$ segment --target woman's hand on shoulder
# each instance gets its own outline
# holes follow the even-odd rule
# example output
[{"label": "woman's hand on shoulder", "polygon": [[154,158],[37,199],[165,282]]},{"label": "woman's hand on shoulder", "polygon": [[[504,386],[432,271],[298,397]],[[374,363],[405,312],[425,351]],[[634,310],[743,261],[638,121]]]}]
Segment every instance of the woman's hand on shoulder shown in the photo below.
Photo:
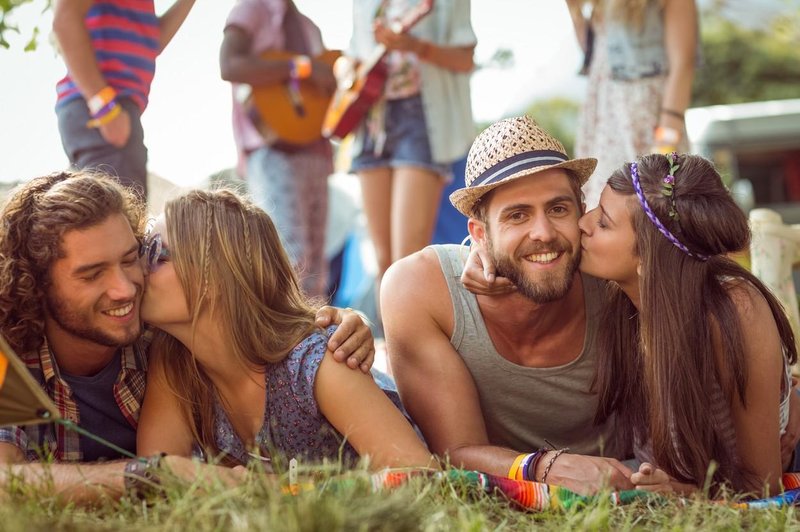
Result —
[{"label": "woman's hand on shoulder", "polygon": [[481,245],[473,245],[470,250],[469,255],[464,266],[461,277],[461,281],[465,288],[476,295],[482,295],[493,296],[511,293],[516,290],[516,286],[508,278],[496,276],[496,266],[489,254]]},{"label": "woman's hand on shoulder", "polygon": [[370,369],[374,362],[375,356],[375,350],[374,339],[371,332],[368,321],[363,314],[355,310],[348,308],[343,309],[331,306],[323,306],[318,311],[316,317],[316,326],[323,328],[332,325],[338,325],[337,329],[328,341],[327,347],[333,354],[334,359],[338,362],[344,362],[352,369],[360,368],[362,372],[369,373]]}]

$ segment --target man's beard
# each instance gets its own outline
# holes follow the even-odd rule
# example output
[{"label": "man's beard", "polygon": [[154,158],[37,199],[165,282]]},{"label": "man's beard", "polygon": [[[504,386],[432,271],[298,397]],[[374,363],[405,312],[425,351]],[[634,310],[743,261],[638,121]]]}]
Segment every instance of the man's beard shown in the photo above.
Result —
[{"label": "man's beard", "polygon": [[141,334],[141,327],[135,333],[127,335],[123,338],[117,338],[105,332],[100,328],[87,325],[87,320],[78,313],[70,309],[53,294],[46,295],[46,304],[49,317],[62,329],[73,336],[93,342],[100,345],[111,347],[126,346],[132,344],[138,339]]},{"label": "man's beard", "polygon": [[538,304],[550,303],[565,297],[571,287],[580,262],[580,253],[573,253],[569,244],[544,247],[540,246],[530,251],[526,251],[525,256],[533,254],[545,253],[554,251],[561,252],[567,257],[568,261],[563,267],[557,270],[541,272],[533,278],[523,267],[520,263],[523,259],[514,260],[508,255],[495,250],[491,238],[487,235],[487,246],[495,266],[497,275],[508,278],[517,288],[518,293]]}]

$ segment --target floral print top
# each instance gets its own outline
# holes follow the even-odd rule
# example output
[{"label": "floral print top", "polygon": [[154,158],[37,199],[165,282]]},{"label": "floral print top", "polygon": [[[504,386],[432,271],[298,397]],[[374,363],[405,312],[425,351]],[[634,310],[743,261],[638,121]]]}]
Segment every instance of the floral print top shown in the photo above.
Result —
[{"label": "floral print top", "polygon": [[[316,463],[328,459],[336,461],[341,457],[345,465],[352,465],[357,461],[358,455],[355,450],[322,414],[314,396],[314,384],[318,368],[325,354],[328,339],[337,327],[332,326],[323,331],[315,331],[303,340],[280,362],[268,365],[265,376],[266,392],[264,422],[256,438],[257,449],[248,449],[236,433],[222,405],[218,401],[215,407],[215,437],[218,448],[235,461],[244,464],[253,459],[261,459],[268,468],[274,464],[284,471],[289,459],[295,458]],[[408,417],[403,408],[394,381],[388,376],[373,369],[373,378],[394,404]]]}]

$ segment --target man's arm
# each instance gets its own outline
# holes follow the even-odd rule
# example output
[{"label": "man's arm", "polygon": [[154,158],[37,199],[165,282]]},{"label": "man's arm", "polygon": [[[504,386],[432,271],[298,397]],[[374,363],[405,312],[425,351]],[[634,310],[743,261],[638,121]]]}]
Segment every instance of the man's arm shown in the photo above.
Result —
[{"label": "man's arm", "polygon": [[89,33],[85,25],[85,17],[95,0],[57,0],[54,6],[53,30],[70,75],[78,87],[82,95],[87,99],[96,94],[107,85],[106,81],[101,72],[96,60]]},{"label": "man's arm", "polygon": [[167,46],[183,23],[188,15],[196,0],[176,0],[174,4],[162,15],[159,18],[159,25],[160,37],[159,41],[161,52]]},{"label": "man's arm", "polygon": [[[403,402],[411,416],[421,429],[431,450],[441,456],[448,456],[452,465],[503,476],[507,475],[516,457],[522,452],[531,452],[536,449],[513,450],[493,445],[489,442],[479,401],[478,393],[468,369],[449,341],[453,326],[452,303],[435,251],[427,249],[400,260],[389,268],[382,283],[381,306],[388,351],[392,368]],[[540,460],[536,469],[535,479],[541,481],[545,468],[550,465],[547,477],[549,483],[562,485],[580,493],[592,493],[609,485],[617,489],[630,488],[630,470],[614,459],[567,454],[556,456],[551,451]]]},{"label": "man's arm", "polygon": [[[89,34],[84,21],[86,15],[95,0],[57,0],[54,6],[53,30],[70,76],[87,102],[91,98],[108,85],[97,63]],[[122,109],[119,115],[109,122],[101,126],[99,130],[105,141],[120,148],[126,144],[130,135],[130,118],[126,110]]]},{"label": "man's arm", "polygon": [[86,504],[110,497],[117,498],[124,492],[124,477],[125,461],[117,461],[100,464],[43,464],[26,462],[24,454],[19,446],[3,441],[0,445],[0,493],[5,492],[11,484],[10,480],[21,481],[30,486],[41,489],[53,489],[58,497],[68,502]]},{"label": "man's arm", "polygon": [[381,290],[381,305],[387,349],[392,369],[405,407],[422,431],[431,450],[442,457],[448,456],[452,465],[505,476],[519,452],[489,444],[477,391],[469,371],[449,341],[453,320],[451,303],[446,284],[434,251],[427,249],[394,263],[385,274]]},{"label": "man's arm", "polygon": [[[244,28],[234,25],[229,25],[224,32],[224,37],[220,52],[220,71],[222,79],[234,83],[242,83],[256,86],[260,86],[286,82],[290,78],[291,68],[290,61],[282,59],[265,59],[251,52],[252,37]],[[312,65],[309,80],[322,89],[332,91],[336,84],[331,67],[327,64],[312,60]]]}]

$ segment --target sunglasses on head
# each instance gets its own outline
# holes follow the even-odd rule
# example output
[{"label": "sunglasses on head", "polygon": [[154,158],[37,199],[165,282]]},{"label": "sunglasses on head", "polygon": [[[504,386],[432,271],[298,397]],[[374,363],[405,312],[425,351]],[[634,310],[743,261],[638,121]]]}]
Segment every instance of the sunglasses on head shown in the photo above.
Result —
[{"label": "sunglasses on head", "polygon": [[147,236],[140,249],[140,256],[144,258],[149,271],[154,271],[158,266],[159,262],[169,259],[170,255],[169,250],[165,247],[164,247],[160,233],[155,233]]}]

